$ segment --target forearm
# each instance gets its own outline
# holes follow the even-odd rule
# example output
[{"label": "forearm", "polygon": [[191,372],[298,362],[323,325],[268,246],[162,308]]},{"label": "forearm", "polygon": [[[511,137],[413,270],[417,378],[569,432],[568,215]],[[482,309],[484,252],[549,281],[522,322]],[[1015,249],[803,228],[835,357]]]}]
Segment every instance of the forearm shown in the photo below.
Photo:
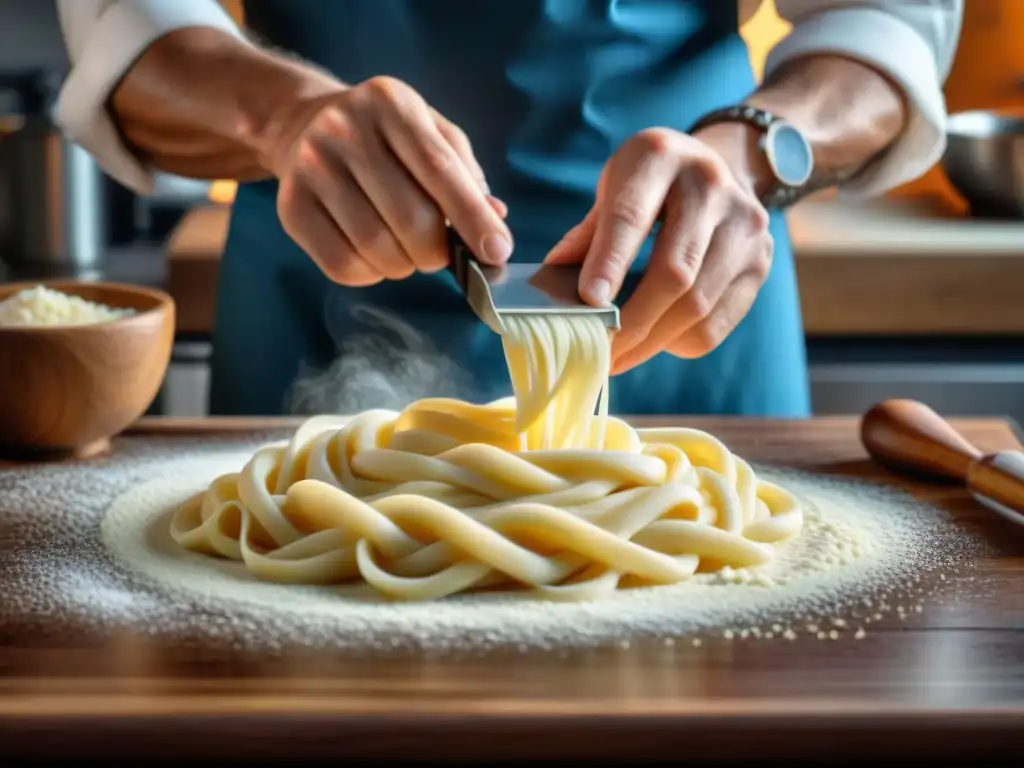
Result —
[{"label": "forearm", "polygon": [[161,170],[191,178],[253,180],[269,177],[272,159],[267,155],[278,128],[300,109],[313,108],[319,96],[325,96],[344,88],[338,81],[306,65],[258,48],[214,28],[194,27],[172,31],[153,43],[131,67],[111,95],[109,106],[125,141],[144,162]]},{"label": "forearm", "polygon": [[[807,186],[809,192],[838,184],[854,176],[886,151],[906,128],[907,108],[901,91],[890,80],[869,66],[840,56],[818,55],[796,59],[780,69],[747,99],[746,103],[785,118],[801,130],[813,149],[815,171]],[[701,138],[713,143],[726,157],[732,167],[758,192],[771,181],[769,169],[756,144],[756,133],[740,125],[716,125],[701,133]]]}]

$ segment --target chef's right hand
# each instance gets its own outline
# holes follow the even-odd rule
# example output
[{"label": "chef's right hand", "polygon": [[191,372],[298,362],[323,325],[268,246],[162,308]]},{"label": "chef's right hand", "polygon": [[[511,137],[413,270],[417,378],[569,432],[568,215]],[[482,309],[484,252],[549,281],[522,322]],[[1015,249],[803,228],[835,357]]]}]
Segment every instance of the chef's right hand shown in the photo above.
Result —
[{"label": "chef's right hand", "polygon": [[431,108],[413,88],[393,78],[376,77],[344,90],[302,104],[282,117],[267,159],[280,182],[276,209],[285,230],[334,282],[349,286],[368,286],[386,279],[404,279],[416,271],[434,272],[444,268],[449,260],[445,228],[447,220],[483,263],[501,266],[511,255],[512,237],[504,221],[505,205],[489,195],[484,175],[463,132]]}]

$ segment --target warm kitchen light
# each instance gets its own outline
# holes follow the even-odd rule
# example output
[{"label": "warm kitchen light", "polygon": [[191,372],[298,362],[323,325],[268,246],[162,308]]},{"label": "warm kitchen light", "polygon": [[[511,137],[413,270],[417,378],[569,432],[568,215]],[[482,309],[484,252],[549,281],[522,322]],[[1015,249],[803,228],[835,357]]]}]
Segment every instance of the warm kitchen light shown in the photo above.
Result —
[{"label": "warm kitchen light", "polygon": [[747,45],[752,68],[758,81],[761,79],[765,60],[770,50],[790,31],[791,25],[778,15],[774,0],[766,0],[758,6],[757,10],[741,28],[740,33]]},{"label": "warm kitchen light", "polygon": [[226,180],[219,180],[212,183],[209,188],[208,193],[208,198],[213,202],[219,204],[229,204],[233,202],[237,188],[237,182]]}]

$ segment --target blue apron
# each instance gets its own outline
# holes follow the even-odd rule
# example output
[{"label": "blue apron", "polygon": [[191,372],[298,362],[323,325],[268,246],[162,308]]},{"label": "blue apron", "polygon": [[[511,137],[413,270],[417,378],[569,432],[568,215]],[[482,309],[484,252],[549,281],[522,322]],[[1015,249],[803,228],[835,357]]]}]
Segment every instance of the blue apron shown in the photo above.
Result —
[{"label": "blue apron", "polygon": [[[494,193],[509,205],[509,223],[516,240],[514,260],[539,262],[551,246],[588,212],[601,168],[627,137],[651,125],[685,129],[708,110],[742,100],[755,86],[745,45],[738,33],[737,3],[724,0],[247,0],[247,24],[272,45],[289,50],[353,83],[386,74],[407,82],[468,134]],[[266,414],[401,406],[418,397],[455,396],[480,402],[511,393],[500,340],[472,315],[448,274],[421,275],[364,289],[331,284],[283,231],[275,213],[276,181],[240,185],[221,269],[212,366],[211,412],[221,414]],[[791,249],[783,217],[775,212],[771,224],[776,253],[770,275],[749,315],[717,350],[698,360],[682,360],[663,353],[611,382],[611,409],[617,414],[734,414],[801,418],[810,412],[803,332]],[[650,241],[634,268],[643,269]]]}]

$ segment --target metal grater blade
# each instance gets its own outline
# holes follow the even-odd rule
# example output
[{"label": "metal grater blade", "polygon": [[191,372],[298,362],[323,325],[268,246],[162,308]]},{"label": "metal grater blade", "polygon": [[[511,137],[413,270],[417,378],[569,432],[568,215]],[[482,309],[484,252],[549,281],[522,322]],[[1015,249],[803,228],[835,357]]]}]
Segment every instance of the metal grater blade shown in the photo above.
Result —
[{"label": "metal grater blade", "polygon": [[495,333],[501,334],[503,329],[502,318],[511,315],[535,314],[539,315],[558,314],[596,315],[612,330],[619,330],[619,310],[617,306],[595,307],[585,303],[578,293],[580,269],[574,266],[545,266],[541,264],[512,263],[499,267],[489,267],[480,264],[460,237],[449,228],[451,260],[450,266],[473,311]]}]

